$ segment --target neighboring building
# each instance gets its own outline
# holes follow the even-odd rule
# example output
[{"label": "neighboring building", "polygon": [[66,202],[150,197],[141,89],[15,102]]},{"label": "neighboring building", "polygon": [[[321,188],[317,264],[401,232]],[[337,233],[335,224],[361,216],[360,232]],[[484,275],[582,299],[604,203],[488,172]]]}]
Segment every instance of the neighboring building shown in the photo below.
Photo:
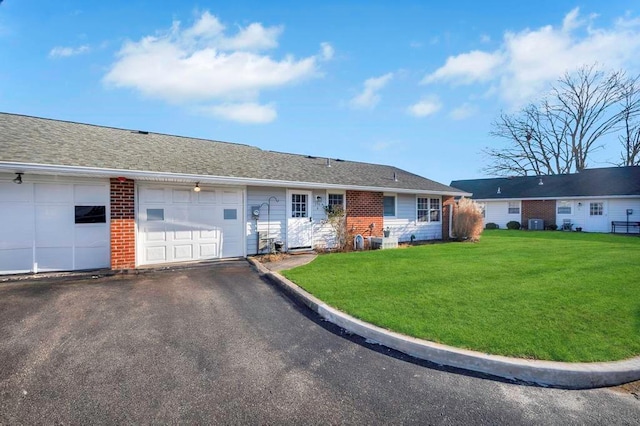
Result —
[{"label": "neighboring building", "polygon": [[[576,174],[516,177],[452,181],[451,186],[473,194],[471,198],[483,206],[485,223],[496,223],[503,229],[510,220],[518,221],[526,230],[529,226],[529,220],[544,220],[543,226],[554,224],[560,228],[569,224],[573,230],[579,227],[585,232],[611,232],[611,221],[640,221],[640,166],[588,169]],[[626,232],[621,227],[616,232]]]},{"label": "neighboring building", "polygon": [[285,249],[325,247],[331,249],[333,235],[326,221],[325,207],[341,203],[348,211],[347,226],[356,234],[379,237],[387,226],[400,241],[448,238],[449,203],[464,192],[390,166],[265,151],[253,146],[105,127],[4,113],[0,114],[0,274],[101,268],[126,269],[143,265],[245,256],[263,252],[268,241],[283,241]]}]

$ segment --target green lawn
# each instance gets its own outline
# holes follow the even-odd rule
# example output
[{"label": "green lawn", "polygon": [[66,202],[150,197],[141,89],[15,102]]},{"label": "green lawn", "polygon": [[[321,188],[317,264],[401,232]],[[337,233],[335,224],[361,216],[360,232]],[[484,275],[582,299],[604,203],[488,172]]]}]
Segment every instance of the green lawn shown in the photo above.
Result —
[{"label": "green lawn", "polygon": [[396,249],[322,255],[310,264],[284,272],[285,276],[329,304],[360,319],[408,335],[446,344],[493,354],[539,359],[574,362],[608,361],[640,356],[640,237],[553,231],[535,232],[497,230],[484,232],[479,243],[452,243],[427,245]]}]

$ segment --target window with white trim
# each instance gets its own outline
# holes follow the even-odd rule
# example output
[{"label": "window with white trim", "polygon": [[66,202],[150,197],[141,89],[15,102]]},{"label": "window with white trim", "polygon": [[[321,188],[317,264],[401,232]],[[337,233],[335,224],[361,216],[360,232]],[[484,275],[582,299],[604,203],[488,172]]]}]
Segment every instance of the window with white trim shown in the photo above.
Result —
[{"label": "window with white trim", "polygon": [[428,222],[429,216],[429,198],[419,197],[417,199],[417,221],[420,222]]},{"label": "window with white trim", "polygon": [[508,214],[520,214],[520,202],[518,201],[512,201],[508,202]]},{"label": "window with white trim", "polygon": [[591,203],[590,204],[590,216],[602,216],[603,214],[603,203],[601,202],[593,202]]},{"label": "window with white trim", "polygon": [[441,215],[441,204],[440,199],[436,198],[417,197],[417,222],[439,222]]},{"label": "window with white trim", "polygon": [[338,193],[329,193],[327,197],[327,205],[326,210],[329,212],[333,212],[334,210],[339,208],[344,210],[344,194]]},{"label": "window with white trim", "polygon": [[307,194],[291,194],[291,217],[295,218],[298,217],[308,217],[307,206]]},{"label": "window with white trim", "polygon": [[431,198],[430,201],[430,211],[429,209],[430,217],[430,222],[440,222],[441,212],[440,199],[436,198]]},{"label": "window with white trim", "polygon": [[392,195],[384,195],[383,198],[383,216],[388,217],[395,217],[396,215],[396,197]]},{"label": "window with white trim", "polygon": [[568,215],[572,214],[572,202],[570,201],[558,201],[557,208],[557,213],[558,215],[562,215],[564,214]]}]

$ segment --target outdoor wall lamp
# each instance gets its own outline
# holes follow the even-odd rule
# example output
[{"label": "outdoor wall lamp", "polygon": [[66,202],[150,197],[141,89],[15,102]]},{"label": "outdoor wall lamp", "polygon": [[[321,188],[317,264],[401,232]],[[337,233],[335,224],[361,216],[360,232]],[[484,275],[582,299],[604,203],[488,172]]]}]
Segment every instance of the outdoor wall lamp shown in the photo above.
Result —
[{"label": "outdoor wall lamp", "polygon": [[316,198],[316,203],[317,205],[321,205],[322,203],[322,198],[319,194]]},{"label": "outdoor wall lamp", "polygon": [[22,178],[23,173],[18,172],[16,173],[17,177],[13,179],[13,182],[17,184],[21,184],[23,183]]},{"label": "outdoor wall lamp", "polygon": [[199,183],[198,181],[195,185],[195,186],[193,190],[195,192],[200,192],[201,190],[200,185],[199,187]]}]

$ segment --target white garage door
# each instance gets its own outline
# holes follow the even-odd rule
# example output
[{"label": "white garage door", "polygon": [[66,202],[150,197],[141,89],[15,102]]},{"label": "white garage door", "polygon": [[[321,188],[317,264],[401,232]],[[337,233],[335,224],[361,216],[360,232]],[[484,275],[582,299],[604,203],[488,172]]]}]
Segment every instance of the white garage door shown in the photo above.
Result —
[{"label": "white garage door", "polygon": [[107,182],[88,183],[58,182],[61,179],[49,178],[57,182],[45,182],[48,178],[41,178],[42,182],[33,182],[34,178],[28,175],[20,185],[13,183],[10,179],[0,180],[0,274],[53,271],[62,271],[103,268],[110,266],[109,233],[109,186]]},{"label": "white garage door", "polygon": [[139,201],[138,206],[138,264],[151,264],[244,256],[242,211],[244,194],[241,189],[229,188],[204,188],[199,192],[192,191],[192,187],[171,187],[141,184],[138,188]]}]

